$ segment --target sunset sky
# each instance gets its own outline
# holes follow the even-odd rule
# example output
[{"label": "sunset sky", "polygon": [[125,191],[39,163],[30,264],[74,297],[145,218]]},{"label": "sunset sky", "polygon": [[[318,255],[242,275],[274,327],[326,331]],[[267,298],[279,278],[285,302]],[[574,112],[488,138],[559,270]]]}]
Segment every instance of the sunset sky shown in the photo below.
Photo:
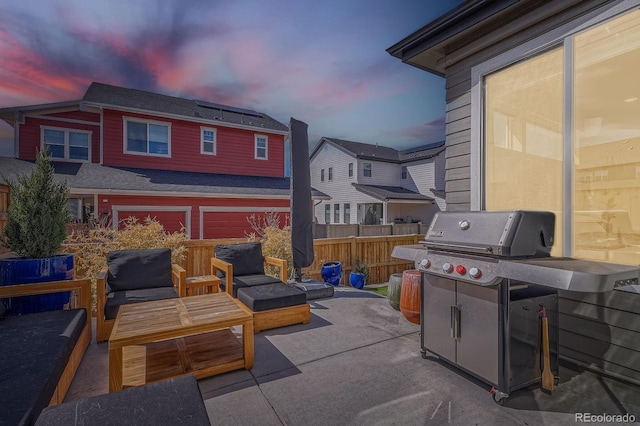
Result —
[{"label": "sunset sky", "polygon": [[[91,81],[95,81],[175,96],[205,100],[264,112],[285,124],[293,117],[308,123],[310,146],[323,136],[401,148],[407,148],[444,139],[444,79],[402,63],[384,50],[459,4],[462,0],[251,0],[224,1],[216,0],[21,0],[0,2],[0,108],[80,99]],[[12,155],[13,130],[6,123],[0,122],[0,155]]]}]

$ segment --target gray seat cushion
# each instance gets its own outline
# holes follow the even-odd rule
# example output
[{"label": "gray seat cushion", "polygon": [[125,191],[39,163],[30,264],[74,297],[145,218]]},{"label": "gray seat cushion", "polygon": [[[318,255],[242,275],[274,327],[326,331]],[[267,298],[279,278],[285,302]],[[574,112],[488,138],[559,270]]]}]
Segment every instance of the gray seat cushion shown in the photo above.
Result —
[{"label": "gray seat cushion", "polygon": [[195,378],[191,376],[185,376],[129,389],[52,406],[45,409],[37,420],[36,425],[40,426],[51,425],[169,425],[208,426],[210,423],[199,387]]},{"label": "gray seat cushion", "polygon": [[304,304],[307,302],[306,293],[298,288],[281,283],[241,288],[238,289],[238,300],[255,312],[279,308]]},{"label": "gray seat cushion", "polygon": [[145,288],[172,287],[171,249],[143,249],[141,250],[120,250],[109,252],[107,255],[108,274],[107,279],[107,293],[114,291],[133,290]]},{"label": "gray seat cushion", "polygon": [[0,424],[14,425],[33,424],[42,410],[47,407],[72,352],[87,321],[86,311],[82,309],[72,309],[20,315],[7,317],[0,322],[0,387]]},{"label": "gray seat cushion", "polygon": [[[234,297],[237,297],[237,293],[238,289],[243,288],[258,286],[277,283],[284,284],[278,279],[267,275],[261,274],[252,274],[254,275],[234,276],[233,279],[233,286],[232,291]],[[224,292],[226,289],[226,278],[221,278],[221,288]]]},{"label": "gray seat cushion", "polygon": [[160,287],[156,288],[145,288],[137,290],[115,291],[108,294],[105,306],[105,319],[115,319],[117,315],[120,306],[122,305],[157,300],[175,298],[179,297],[177,291],[172,287]]},{"label": "gray seat cushion", "polygon": [[[247,243],[224,245],[216,245],[214,251],[215,257],[233,265],[233,276],[264,274],[264,260],[261,248],[261,243],[256,242],[254,243]],[[218,276],[223,277],[224,273],[218,270]]]}]

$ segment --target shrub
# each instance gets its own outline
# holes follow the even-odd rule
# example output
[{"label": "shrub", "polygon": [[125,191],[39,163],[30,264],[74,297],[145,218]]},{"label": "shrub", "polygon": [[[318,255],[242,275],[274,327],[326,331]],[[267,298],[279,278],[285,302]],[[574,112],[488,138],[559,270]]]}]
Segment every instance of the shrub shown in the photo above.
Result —
[{"label": "shrub", "polygon": [[[293,264],[291,240],[291,229],[288,224],[280,228],[280,224],[279,215],[274,212],[268,212],[261,218],[254,215],[247,217],[247,220],[255,232],[248,235],[248,241],[253,242],[260,241],[262,244],[262,249],[263,255],[283,259],[287,261],[287,276],[292,278],[294,271]],[[269,276],[279,277],[277,267],[270,265],[266,265],[265,271]]]},{"label": "shrub", "polygon": [[179,263],[186,257],[186,249],[183,243],[188,239],[183,228],[180,232],[170,233],[165,232],[164,228],[155,218],[147,217],[142,224],[134,216],[122,220],[123,228],[118,230],[99,225],[92,229],[82,232],[73,232],[66,240],[62,250],[67,253],[73,253],[75,258],[76,278],[92,278],[92,310],[96,310],[96,278],[101,269],[106,265],[106,257],[107,253],[114,250],[131,249],[168,248],[172,250],[172,262]]},{"label": "shrub", "polygon": [[68,198],[69,190],[66,183],[54,183],[54,170],[50,161],[48,147],[37,153],[35,168],[31,175],[19,176],[15,181],[3,175],[1,176],[11,188],[11,202],[8,208],[9,221],[2,234],[2,244],[19,256],[34,259],[54,256],[59,250],[66,236],[66,226],[71,222],[71,218],[68,206]]}]

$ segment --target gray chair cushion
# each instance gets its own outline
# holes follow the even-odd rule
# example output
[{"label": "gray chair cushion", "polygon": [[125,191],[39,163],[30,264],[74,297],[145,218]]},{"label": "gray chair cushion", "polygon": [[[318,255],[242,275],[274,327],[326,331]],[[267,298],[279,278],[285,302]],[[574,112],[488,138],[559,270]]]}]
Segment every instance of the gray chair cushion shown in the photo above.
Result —
[{"label": "gray chair cushion", "polygon": [[[257,242],[253,243],[245,243],[225,245],[216,245],[214,251],[215,257],[233,265],[233,275],[237,276],[259,274],[264,274],[264,260],[261,248],[261,243]],[[224,273],[218,270],[218,276],[223,277]]]},{"label": "gray chair cushion", "polygon": [[115,319],[117,316],[118,310],[121,305],[164,299],[176,298],[180,296],[173,287],[158,287],[156,288],[120,291],[110,293],[107,297],[105,305],[105,319]]},{"label": "gray chair cushion", "polygon": [[42,410],[48,406],[73,350],[87,321],[87,312],[83,309],[71,309],[10,316],[3,320],[0,327],[0,425],[32,425]]},{"label": "gray chair cushion", "polygon": [[[239,288],[243,288],[256,286],[260,286],[268,284],[278,283],[283,284],[279,279],[269,276],[261,274],[252,274],[254,275],[236,276],[233,277],[233,289],[232,287],[233,296],[237,298],[237,292]],[[226,289],[226,278],[222,278],[221,281],[222,283],[220,287],[224,292]]]},{"label": "gray chair cushion", "polygon": [[281,283],[273,284],[241,288],[238,289],[238,299],[254,312],[279,308],[304,304],[307,302],[306,293],[298,288]]},{"label": "gray chair cushion", "polygon": [[168,287],[172,287],[171,272],[171,249],[143,249],[141,250],[121,250],[109,252],[107,255],[108,274],[107,279],[107,293],[114,291],[132,290],[145,288]]},{"label": "gray chair cushion", "polygon": [[211,425],[209,420],[202,396],[195,378],[191,376],[186,376],[132,388],[48,407],[42,413],[36,422],[36,426],[55,425],[171,425],[202,426]]}]

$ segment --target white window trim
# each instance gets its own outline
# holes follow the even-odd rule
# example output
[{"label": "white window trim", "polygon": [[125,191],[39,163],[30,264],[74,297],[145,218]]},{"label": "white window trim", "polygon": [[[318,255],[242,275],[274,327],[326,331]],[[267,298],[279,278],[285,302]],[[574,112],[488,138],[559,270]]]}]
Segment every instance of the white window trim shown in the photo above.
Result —
[{"label": "white window trim", "polygon": [[[268,160],[268,137],[267,135],[259,134],[254,134],[254,159],[261,160]],[[265,157],[259,157],[257,153],[258,153],[258,139],[260,138],[264,138],[265,140]]]},{"label": "white window trim", "polygon": [[[200,132],[201,144],[200,143],[201,150],[201,154],[208,155],[216,155],[217,151],[217,129],[208,127],[201,126],[200,128]],[[213,144],[213,152],[208,152],[204,150],[204,146],[205,142],[210,143],[212,142],[206,141],[204,139],[204,131],[209,131],[213,132],[214,137]]]},{"label": "white window trim", "polygon": [[[123,116],[123,154],[136,155],[169,158],[171,157],[171,122],[166,122],[139,118],[135,117]],[[168,145],[167,154],[144,153],[135,151],[128,151],[127,128],[127,122],[136,122],[140,123],[149,124],[162,125],[168,127]],[[148,145],[146,150],[148,151]]]},{"label": "white window trim", "polygon": [[333,181],[333,167],[329,167],[328,170],[328,181]]},{"label": "white window trim", "polygon": [[[65,128],[52,126],[42,125],[40,127],[40,148],[44,149],[45,144],[45,140],[44,136],[45,130],[55,130],[64,132],[64,158],[52,157],[52,160],[57,161],[74,162],[91,163],[92,153],[91,147],[92,143],[92,131],[81,130],[72,128]],[[70,145],[69,144],[69,132],[88,134],[88,156],[87,160],[77,159],[70,159],[69,156]]]}]

